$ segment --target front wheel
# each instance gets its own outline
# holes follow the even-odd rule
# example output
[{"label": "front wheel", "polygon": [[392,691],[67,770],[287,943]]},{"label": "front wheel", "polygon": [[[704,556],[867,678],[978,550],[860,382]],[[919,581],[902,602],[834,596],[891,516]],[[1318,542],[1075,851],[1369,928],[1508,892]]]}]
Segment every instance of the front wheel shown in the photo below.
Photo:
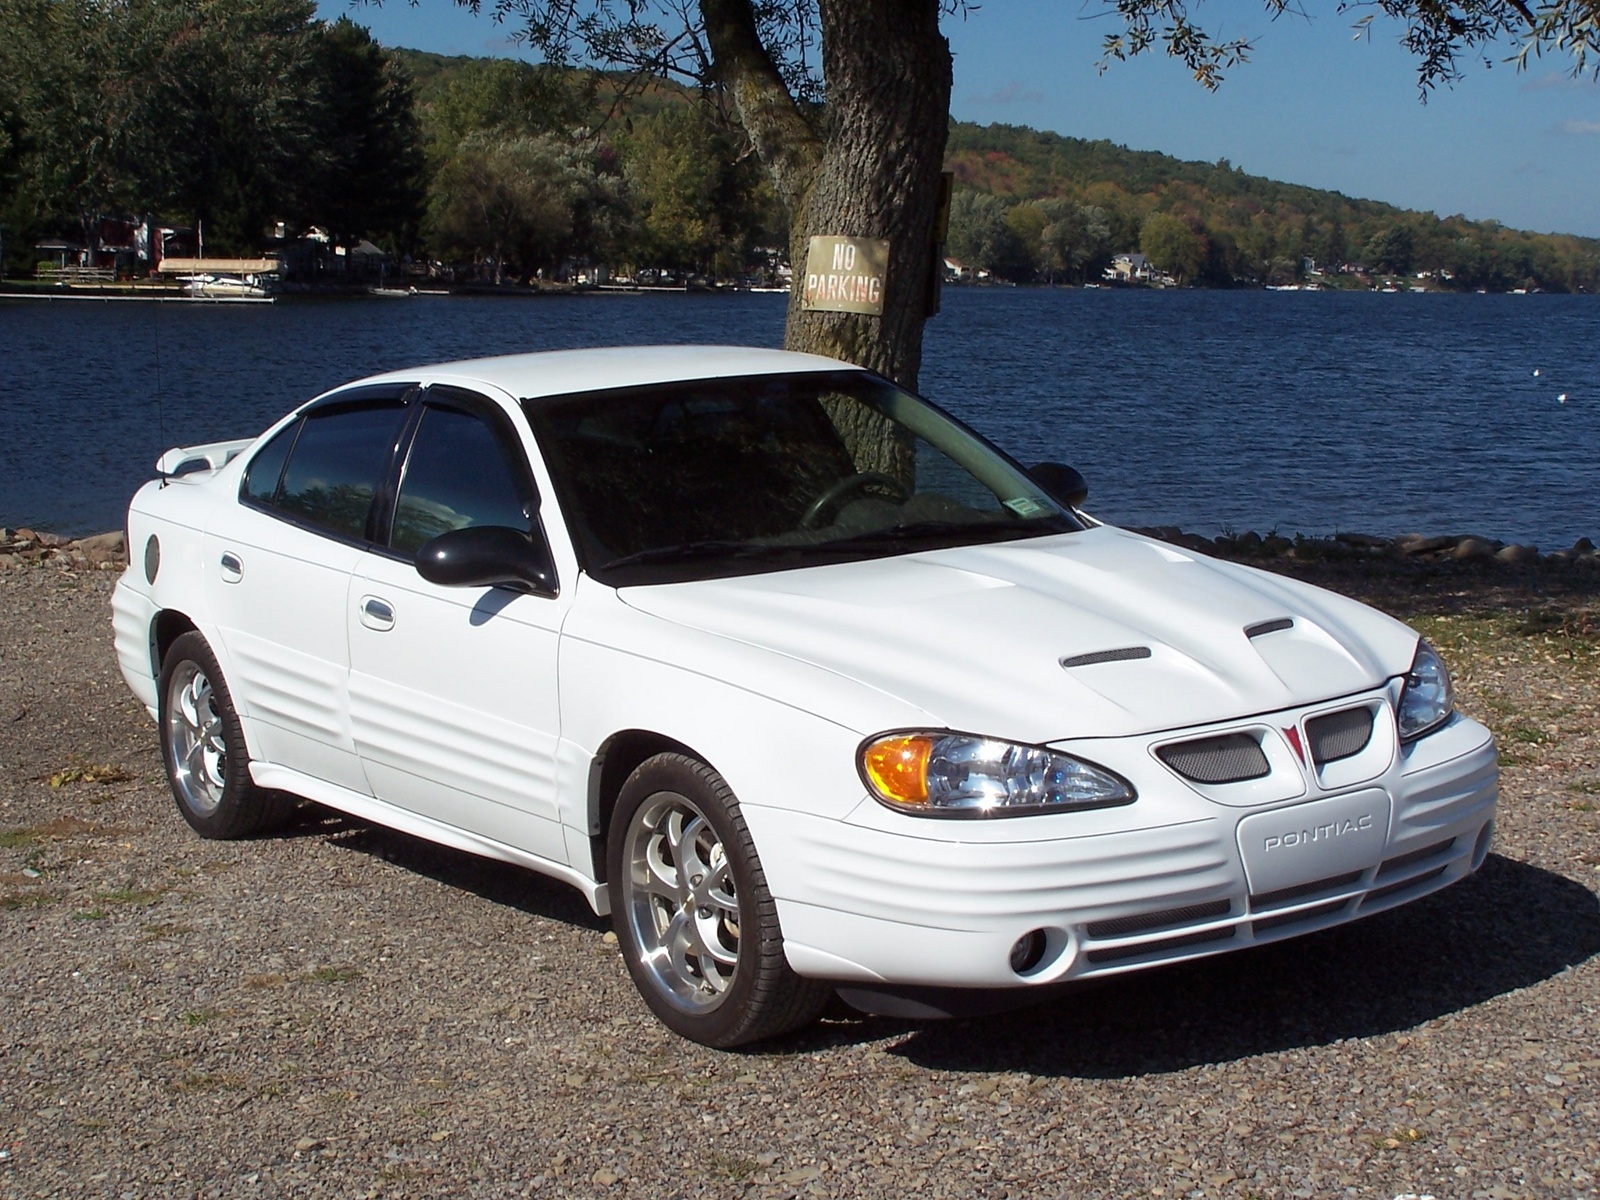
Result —
[{"label": "front wheel", "polygon": [[833,994],[829,985],[796,976],[785,960],[776,912],[753,843],[730,788],[713,769],[683,754],[667,753],[648,759],[633,772],[620,792],[608,834],[607,853],[613,921],[628,970],[648,1005],[665,1024],[685,1038],[713,1047],[726,1048],[775,1036],[813,1021]]},{"label": "front wheel", "polygon": [[233,839],[261,832],[283,821],[292,803],[284,797],[258,788],[251,779],[243,732],[226,683],[210,646],[197,631],[178,636],[164,656],[159,684],[159,722],[161,745],[169,782],[180,813],[195,831],[210,839]]}]

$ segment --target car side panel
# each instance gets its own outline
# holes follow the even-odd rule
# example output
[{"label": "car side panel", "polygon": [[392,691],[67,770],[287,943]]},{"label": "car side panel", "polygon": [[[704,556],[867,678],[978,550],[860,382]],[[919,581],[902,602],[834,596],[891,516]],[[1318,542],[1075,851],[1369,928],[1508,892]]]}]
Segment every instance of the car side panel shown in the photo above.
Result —
[{"label": "car side panel", "polygon": [[352,546],[235,503],[217,505],[202,540],[201,575],[206,608],[227,654],[230,687],[238,710],[254,727],[253,755],[357,792],[370,791],[357,754],[349,715],[346,605],[358,551]]},{"label": "car side panel", "polygon": [[[567,857],[555,795],[555,750],[559,726],[556,686],[557,637],[564,606],[558,601],[496,588],[444,588],[425,582],[412,564],[375,554],[364,554],[347,607],[351,649],[350,718],[372,791],[389,803],[556,860]],[[368,610],[375,601],[390,619],[376,622]]]}]

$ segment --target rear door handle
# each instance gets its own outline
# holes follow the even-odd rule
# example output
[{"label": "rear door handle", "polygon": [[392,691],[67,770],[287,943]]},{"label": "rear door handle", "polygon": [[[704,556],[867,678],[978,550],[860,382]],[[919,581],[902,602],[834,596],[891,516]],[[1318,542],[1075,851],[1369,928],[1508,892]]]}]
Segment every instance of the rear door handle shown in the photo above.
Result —
[{"label": "rear door handle", "polygon": [[224,552],[220,557],[219,561],[221,578],[224,582],[231,583],[241,582],[242,576],[242,560],[232,552]]},{"label": "rear door handle", "polygon": [[360,620],[364,626],[379,631],[388,631],[395,626],[395,616],[393,608],[389,603],[377,597],[368,595],[362,598],[360,606]]}]

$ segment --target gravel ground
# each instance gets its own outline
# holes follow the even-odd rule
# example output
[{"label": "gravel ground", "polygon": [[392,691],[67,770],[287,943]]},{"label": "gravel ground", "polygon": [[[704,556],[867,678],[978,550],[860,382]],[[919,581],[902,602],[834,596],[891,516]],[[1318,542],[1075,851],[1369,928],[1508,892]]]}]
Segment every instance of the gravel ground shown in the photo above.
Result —
[{"label": "gravel ground", "polygon": [[737,1054],[709,1051],[667,1034],[636,999],[605,924],[561,884],[311,810],[287,834],[239,844],[206,843],[188,833],[165,790],[152,724],[127,694],[113,663],[107,605],[113,574],[42,565],[0,572],[0,1197],[50,1196],[1229,1197],[1600,1197],[1600,737],[1600,604],[1595,573],[1463,574],[1437,569],[1319,567],[1331,582],[1419,621],[1457,669],[1464,707],[1497,728],[1506,760],[1497,851],[1474,879],[1393,913],[1293,942],[1137,976],[1009,1016],[925,1025],[837,1013],[799,1038]]}]

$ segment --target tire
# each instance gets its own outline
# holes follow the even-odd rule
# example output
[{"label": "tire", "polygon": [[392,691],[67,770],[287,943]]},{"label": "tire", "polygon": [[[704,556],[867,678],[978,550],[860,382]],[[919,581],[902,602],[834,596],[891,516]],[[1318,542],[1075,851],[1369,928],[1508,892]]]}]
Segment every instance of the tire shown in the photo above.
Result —
[{"label": "tire", "polygon": [[180,813],[194,830],[208,839],[233,839],[261,833],[283,822],[293,805],[289,798],[259,788],[252,782],[243,732],[225,680],[207,641],[193,630],[176,639],[164,657],[160,677],[158,723],[162,753],[170,785]]},{"label": "tire", "polygon": [[829,984],[796,976],[785,959],[777,915],[755,848],[732,791],[712,768],[683,754],[663,753],[643,762],[621,788],[608,832],[607,863],[614,927],[628,970],[645,1001],[663,1023],[683,1037],[714,1048],[728,1048],[779,1035],[815,1021],[834,994]]}]

